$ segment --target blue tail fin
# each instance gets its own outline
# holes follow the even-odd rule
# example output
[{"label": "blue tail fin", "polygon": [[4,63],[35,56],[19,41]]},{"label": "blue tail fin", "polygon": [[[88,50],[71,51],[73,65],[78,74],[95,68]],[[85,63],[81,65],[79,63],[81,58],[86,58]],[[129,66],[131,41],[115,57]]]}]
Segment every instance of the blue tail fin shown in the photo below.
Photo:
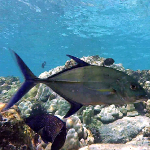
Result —
[{"label": "blue tail fin", "polygon": [[12,52],[14,55],[17,61],[17,63],[19,67],[20,68],[22,73],[23,73],[25,80],[24,82],[15,94],[10,100],[9,102],[6,106],[2,111],[4,111],[10,108],[11,107],[21,99],[29,90],[37,84],[37,82],[36,82],[38,78],[36,77],[28,67],[18,55],[18,54],[13,51]]}]

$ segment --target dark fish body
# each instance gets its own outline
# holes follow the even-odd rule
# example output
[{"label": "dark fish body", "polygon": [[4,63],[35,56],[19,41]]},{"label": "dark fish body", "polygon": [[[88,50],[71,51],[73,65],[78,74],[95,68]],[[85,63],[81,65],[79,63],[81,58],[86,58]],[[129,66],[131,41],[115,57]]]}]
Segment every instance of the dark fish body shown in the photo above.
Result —
[{"label": "dark fish body", "polygon": [[33,130],[41,136],[42,140],[46,143],[50,142],[52,143],[51,150],[58,150],[64,145],[66,137],[67,132],[66,129],[66,123],[62,121],[62,120],[57,117],[53,115],[47,114],[38,114],[40,115],[33,116],[25,119],[25,123]]},{"label": "dark fish body", "polygon": [[105,66],[109,66],[113,64],[115,62],[114,59],[110,58],[108,58],[104,60],[103,65]]},{"label": "dark fish body", "polygon": [[54,91],[65,99],[71,104],[71,108],[65,116],[68,117],[73,114],[77,111],[84,105],[110,104],[123,104],[136,102],[138,100],[142,101],[148,99],[145,91],[135,79],[125,73],[115,69],[103,66],[94,66],[87,63],[73,56],[69,55],[68,56],[76,61],[77,65],[69,69],[64,70],[56,74],[51,76],[46,79],[40,79],[36,77],[26,65],[20,57],[14,52],[13,52],[15,56],[19,66],[23,73],[25,78],[25,81],[21,87],[17,92],[12,98],[4,110],[6,110],[12,106],[18,101],[34,86],[39,83],[43,83],[50,87]]},{"label": "dark fish body", "polygon": [[46,63],[46,61],[44,61],[41,66],[43,69],[45,67]]}]

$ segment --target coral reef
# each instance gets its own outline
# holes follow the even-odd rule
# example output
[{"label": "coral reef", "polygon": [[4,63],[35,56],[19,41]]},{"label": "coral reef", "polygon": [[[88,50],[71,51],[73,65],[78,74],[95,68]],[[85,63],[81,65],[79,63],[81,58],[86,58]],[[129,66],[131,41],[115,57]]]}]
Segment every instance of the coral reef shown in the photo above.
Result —
[{"label": "coral reef", "polygon": [[11,97],[15,92],[17,90],[21,83],[20,84],[19,78],[15,77],[11,76],[13,77],[0,77],[0,102],[4,102],[4,103],[8,102]]},{"label": "coral reef", "polygon": [[69,103],[63,99],[59,97],[57,99],[53,99],[53,100],[47,102],[45,106],[46,109],[47,107],[47,111],[52,114],[57,115],[64,116],[66,114],[70,107]]},{"label": "coral reef", "polygon": [[79,140],[77,132],[76,133],[75,129],[71,128],[73,129],[70,129],[67,133],[65,145],[64,144],[63,150],[67,149],[70,150],[78,150],[80,143],[79,145]]},{"label": "coral reef", "polygon": [[102,125],[102,123],[99,116],[97,115],[96,114],[100,112],[102,108],[103,107],[99,107],[99,105],[94,106],[96,107],[92,106],[89,106],[84,108],[84,107],[79,111],[82,111],[82,113],[78,112],[77,114],[77,116],[78,114],[81,119],[83,123],[87,128],[91,130],[91,129],[96,128]]},{"label": "coral reef", "polygon": [[33,104],[29,101],[23,101],[25,102],[21,102],[18,106],[19,110],[20,109],[22,117],[24,118],[29,117],[32,110],[31,107],[32,109]]},{"label": "coral reef", "polygon": [[47,102],[49,100],[55,99],[57,96],[58,95],[54,92],[47,86],[43,84],[40,84],[37,91],[35,92],[37,92],[35,98],[36,96],[36,99],[43,102]]},{"label": "coral reef", "polygon": [[[109,105],[111,106],[99,105],[93,106],[83,107],[74,115],[66,119],[67,129],[68,131],[65,144],[62,150],[68,150],[87,149],[86,147],[83,147],[88,145],[88,149],[105,149],[109,149],[108,150],[114,146],[114,149],[129,148],[135,149],[140,147],[145,149],[150,145],[149,141],[150,133],[150,100],[148,100],[147,103],[131,104],[121,106]],[[11,109],[6,112],[0,114],[0,122],[1,132],[0,137],[1,141],[0,144],[0,148],[11,149],[34,149],[35,147],[40,150],[47,150],[51,148],[51,144],[44,144],[39,136],[32,132],[28,126],[24,124],[23,118],[29,117],[30,115],[42,112],[47,112],[59,116],[62,118],[66,113],[69,110],[70,106],[67,101],[66,101],[50,89],[50,88],[43,84],[39,84],[30,90],[22,99],[18,104],[18,107],[15,106]],[[19,79],[15,77],[0,77],[0,102],[8,102],[11,96],[13,95],[20,85]],[[143,86],[150,97],[150,70],[141,70],[134,71],[127,69],[127,70],[120,64],[114,64],[109,67],[111,67],[124,72],[134,77]],[[72,60],[68,60],[63,67],[61,66],[53,69],[47,72],[42,73],[39,77],[42,78],[46,78],[60,71],[73,66],[76,63]],[[98,56],[92,56],[88,57],[84,57],[81,59],[93,65],[97,65],[102,66],[103,62],[105,59]],[[117,146],[114,144],[109,144],[89,145],[93,144],[94,143],[118,143]],[[1,109],[5,104],[0,104]],[[120,143],[127,143],[125,144],[118,144]],[[17,135],[17,141],[15,140]]]},{"label": "coral reef", "polygon": [[116,105],[111,105],[108,107],[102,108],[102,109],[98,115],[97,113],[97,115],[103,123],[108,123],[123,117],[123,114],[114,106]]},{"label": "coral reef", "polygon": [[150,117],[150,99],[149,99],[146,104],[146,109],[147,111],[146,116]]},{"label": "coral reef", "polygon": [[90,131],[85,128],[78,117],[76,116],[72,116],[68,118],[66,122],[66,126],[68,130],[68,132],[66,137],[66,141],[62,149],[63,150],[78,150],[79,147],[81,147],[94,143],[94,139]]},{"label": "coral reef", "polygon": [[100,141],[98,142],[107,143],[125,143],[132,140],[135,137],[141,132],[144,127],[146,127],[150,126],[150,118],[149,118],[145,116],[137,116],[133,117],[125,117],[121,119],[117,120],[112,123],[110,123],[106,125],[101,126],[99,129]]},{"label": "coral reef", "polygon": [[149,150],[149,147],[145,146],[137,146],[122,144],[93,144],[79,149],[80,150]]},{"label": "coral reef", "polygon": [[14,76],[10,77],[0,77],[0,93],[4,93],[3,90],[6,90],[7,91],[13,87],[14,84],[16,87],[16,84],[20,83],[18,78],[16,77],[12,77]]},{"label": "coral reef", "polygon": [[[8,111],[0,113],[0,148],[5,149],[19,150],[26,149],[34,150],[35,149],[33,139],[34,141],[34,134],[32,130],[28,127],[20,117],[19,113],[14,109],[9,109]],[[6,105],[2,103],[0,105],[0,110]]]}]

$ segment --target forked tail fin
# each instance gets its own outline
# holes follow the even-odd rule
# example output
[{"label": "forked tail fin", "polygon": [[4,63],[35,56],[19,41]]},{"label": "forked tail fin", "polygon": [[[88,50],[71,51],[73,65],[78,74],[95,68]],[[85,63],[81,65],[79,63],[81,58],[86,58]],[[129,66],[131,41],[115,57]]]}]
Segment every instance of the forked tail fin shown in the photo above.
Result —
[{"label": "forked tail fin", "polygon": [[24,62],[19,56],[18,54],[11,50],[15,57],[18,65],[20,69],[24,76],[25,80],[24,82],[15,94],[10,100],[6,106],[2,111],[4,111],[10,108],[11,107],[21,99],[29,90],[37,84],[37,82],[36,82],[38,79],[32,72]]}]

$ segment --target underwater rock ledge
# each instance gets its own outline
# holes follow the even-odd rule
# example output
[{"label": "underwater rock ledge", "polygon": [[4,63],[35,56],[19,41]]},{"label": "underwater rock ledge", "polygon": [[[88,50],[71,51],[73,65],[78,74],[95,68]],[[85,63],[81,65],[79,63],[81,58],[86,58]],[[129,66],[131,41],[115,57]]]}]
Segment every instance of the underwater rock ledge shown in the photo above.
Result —
[{"label": "underwater rock ledge", "polygon": [[132,145],[120,144],[92,144],[94,145],[90,145],[79,149],[80,150],[149,150],[149,147],[143,146],[136,146]]}]

